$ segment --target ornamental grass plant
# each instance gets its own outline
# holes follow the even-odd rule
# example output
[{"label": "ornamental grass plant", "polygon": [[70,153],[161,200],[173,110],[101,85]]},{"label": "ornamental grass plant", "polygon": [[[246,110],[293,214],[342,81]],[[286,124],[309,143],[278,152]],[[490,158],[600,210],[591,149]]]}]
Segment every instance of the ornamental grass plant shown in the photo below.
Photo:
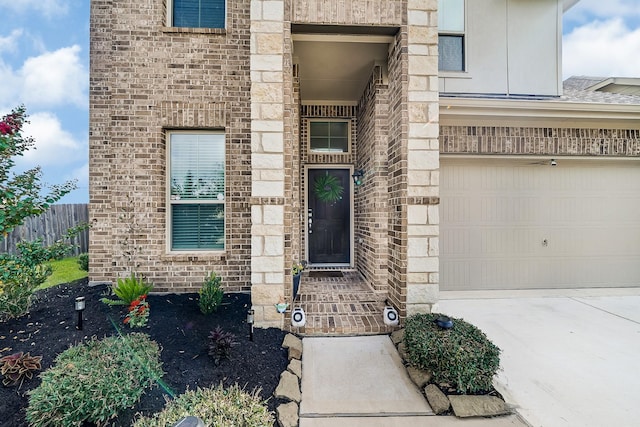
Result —
[{"label": "ornamental grass plant", "polygon": [[132,406],[139,400],[145,389],[150,388],[163,374],[161,367],[159,345],[144,334],[133,333],[128,335],[108,337],[102,340],[93,339],[83,344],[71,347],[56,358],[54,365],[40,375],[42,382],[40,386],[30,392],[26,418],[31,426],[41,427],[48,426],[80,426],[84,421],[104,426],[107,421],[117,416],[118,412]]},{"label": "ornamental grass plant", "polygon": [[243,390],[237,385],[224,388],[220,385],[216,387],[188,391],[168,403],[163,411],[153,416],[140,418],[134,423],[133,427],[172,427],[185,416],[197,416],[208,426],[271,427],[275,424],[273,417],[256,391],[249,393]]}]

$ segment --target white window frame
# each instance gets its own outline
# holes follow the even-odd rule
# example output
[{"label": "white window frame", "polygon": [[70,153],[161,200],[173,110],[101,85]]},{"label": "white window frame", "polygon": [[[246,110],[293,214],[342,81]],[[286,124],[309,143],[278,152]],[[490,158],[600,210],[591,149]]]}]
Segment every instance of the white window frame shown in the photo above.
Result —
[{"label": "white window frame", "polygon": [[[173,0],[166,0],[166,26],[173,28],[184,28],[182,27],[175,27],[173,23]],[[208,29],[213,30],[219,29],[218,30],[227,28],[228,20],[228,0],[225,0],[225,8],[224,25],[222,28],[214,27],[192,27],[202,30]],[[191,27],[183,27],[186,28],[193,28]]]},{"label": "white window frame", "polygon": [[[329,154],[334,155],[349,154],[351,153],[352,137],[352,119],[348,118],[313,118],[311,119],[307,119],[307,152],[315,154]],[[319,123],[317,122],[323,123],[334,122],[347,123],[347,151],[336,151],[316,149],[312,149],[311,144],[311,124],[312,122]]]},{"label": "white window frame", "polygon": [[[438,36],[447,36],[462,37],[462,70],[438,70],[440,75],[459,75],[468,73],[469,68],[468,64],[467,45],[468,47],[467,38],[467,4],[466,0],[462,0],[463,4],[463,30],[443,30],[438,27]],[[439,0],[445,2],[448,0]]]},{"label": "white window frame", "polygon": [[[183,254],[193,252],[199,253],[208,252],[220,254],[226,251],[227,243],[227,234],[228,212],[226,200],[227,198],[227,172],[226,167],[227,161],[226,132],[223,130],[199,131],[183,130],[166,130],[166,137],[166,222],[166,247],[167,253],[174,254]],[[223,135],[224,139],[223,145],[224,191],[224,195],[222,199],[190,199],[180,200],[172,196],[171,167],[172,156],[171,155],[171,136],[175,134],[212,135]],[[173,205],[190,204],[222,205],[224,209],[223,247],[220,249],[207,248],[173,249],[173,232],[172,221]]]}]

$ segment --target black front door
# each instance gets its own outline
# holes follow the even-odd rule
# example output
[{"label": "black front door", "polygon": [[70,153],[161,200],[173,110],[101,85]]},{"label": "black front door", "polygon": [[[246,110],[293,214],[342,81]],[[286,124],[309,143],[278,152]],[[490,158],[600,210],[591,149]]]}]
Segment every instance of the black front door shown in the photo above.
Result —
[{"label": "black front door", "polygon": [[350,188],[351,178],[349,169],[308,169],[308,207],[307,216],[308,256],[310,264],[350,264],[351,259],[351,217]]}]

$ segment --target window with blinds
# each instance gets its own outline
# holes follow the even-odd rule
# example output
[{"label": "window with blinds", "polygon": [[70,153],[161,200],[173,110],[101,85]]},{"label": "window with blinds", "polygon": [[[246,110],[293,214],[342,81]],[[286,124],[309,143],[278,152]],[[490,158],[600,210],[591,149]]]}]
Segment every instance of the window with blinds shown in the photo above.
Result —
[{"label": "window with blinds", "polygon": [[172,0],[172,26],[177,27],[202,28],[225,28],[225,0]]},{"label": "window with blinds", "polygon": [[225,239],[225,134],[220,132],[197,133],[193,132],[168,132],[169,148],[169,159],[170,227],[170,247],[172,251],[191,250],[223,250]]},{"label": "window with blinds", "polygon": [[439,40],[438,44],[439,54],[439,60],[438,67],[440,71],[465,71],[465,0],[439,0],[438,5],[438,22]]}]

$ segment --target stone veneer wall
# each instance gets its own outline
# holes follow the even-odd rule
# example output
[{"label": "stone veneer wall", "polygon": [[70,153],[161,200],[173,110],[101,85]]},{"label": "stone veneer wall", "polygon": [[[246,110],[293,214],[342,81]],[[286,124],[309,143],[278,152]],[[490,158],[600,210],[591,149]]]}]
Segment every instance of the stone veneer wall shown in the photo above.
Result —
[{"label": "stone veneer wall", "polygon": [[386,291],[388,283],[388,228],[389,224],[388,181],[388,164],[387,160],[388,140],[388,127],[387,123],[388,109],[387,96],[388,86],[382,82],[382,71],[380,67],[376,67],[358,105],[358,139],[356,167],[364,171],[363,184],[355,190],[354,210],[356,267],[375,290]]},{"label": "stone veneer wall", "polygon": [[[286,189],[285,166],[285,140],[292,137],[291,117],[285,118],[284,100],[287,94],[290,101],[292,84],[285,85],[284,73],[292,73],[290,55],[285,55],[285,38],[289,25],[285,23],[285,5],[283,0],[252,0],[251,5],[251,167],[252,194],[251,203],[252,220],[251,263],[251,293],[256,325],[263,327],[283,327],[283,316],[276,311],[274,306],[285,294],[285,214],[291,207],[285,208]],[[285,59],[288,66],[285,70]],[[288,165],[290,171],[291,160]]]},{"label": "stone veneer wall", "polygon": [[439,119],[437,55],[437,1],[409,0],[407,6],[407,25],[402,27],[390,52],[389,63],[389,187],[390,207],[389,246],[390,250],[389,271],[389,296],[392,303],[400,309],[401,317],[420,312],[429,312],[438,299],[439,273],[439,217],[438,213],[439,195],[439,164],[438,123]]},{"label": "stone veneer wall", "polygon": [[621,157],[633,157],[640,156],[640,129],[595,129],[573,128],[533,128],[482,126],[441,126],[440,151],[444,154],[496,154],[529,155],[588,156]]},{"label": "stone veneer wall", "polygon": [[438,71],[437,0],[409,0],[407,8],[407,43],[408,59],[407,116],[408,120],[407,133],[407,189],[406,212],[407,239],[406,246],[407,257],[406,272],[406,315],[422,312],[430,312],[433,305],[438,301],[439,281],[439,111],[438,84]]},{"label": "stone veneer wall", "polygon": [[[155,284],[157,291],[193,292],[200,287],[207,273],[213,270],[222,275],[224,288],[229,291],[250,290],[251,213],[250,209],[251,183],[249,156],[251,146],[249,50],[250,42],[250,0],[228,2],[227,28],[223,30],[169,28],[165,26],[166,3],[154,0],[93,0],[91,6],[90,153],[90,281],[111,281],[134,270],[144,275]],[[166,131],[170,129],[224,130],[226,137],[226,248],[224,252],[167,253],[167,176]]]}]

